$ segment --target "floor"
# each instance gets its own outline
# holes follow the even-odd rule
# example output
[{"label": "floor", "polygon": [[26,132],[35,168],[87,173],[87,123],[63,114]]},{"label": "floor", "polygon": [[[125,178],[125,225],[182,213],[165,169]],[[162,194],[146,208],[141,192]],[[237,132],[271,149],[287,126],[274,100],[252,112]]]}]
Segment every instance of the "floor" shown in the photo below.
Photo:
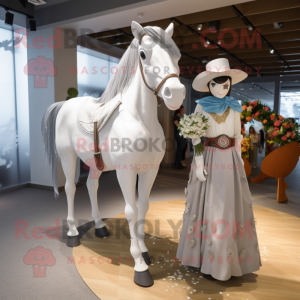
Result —
[{"label": "floor", "polygon": [[[299,255],[300,245],[299,235],[300,231],[300,218],[260,206],[254,205],[253,210],[256,223],[256,232],[260,238],[258,250],[261,256],[262,266],[258,271],[224,281],[209,280],[197,268],[184,266],[179,260],[175,259],[178,245],[179,230],[170,224],[181,224],[185,199],[151,203],[147,216],[148,223],[145,242],[152,262],[149,266],[149,270],[154,280],[154,285],[149,288],[143,288],[136,285],[133,281],[134,274],[133,265],[129,250],[130,249],[129,228],[124,212],[106,221],[108,225],[111,235],[105,239],[96,238],[93,227],[82,237],[80,246],[73,249],[74,262],[78,271],[89,288],[100,298],[104,300],[132,300],[149,299],[154,300],[169,299],[184,300],[188,299],[195,300],[226,300],[264,300],[268,299],[277,300],[287,299],[292,300],[298,300],[300,291],[300,259]],[[240,256],[240,264],[246,266],[252,258],[246,254],[243,260]],[[213,258],[220,264],[227,262],[223,256]],[[121,233],[118,229],[118,224],[125,225]],[[158,219],[160,226],[156,226]],[[221,257],[224,262],[219,262]]]},{"label": "floor", "polygon": [[[58,299],[98,299],[90,289],[86,286],[70,260],[72,256],[72,249],[66,246],[66,226],[67,206],[65,192],[61,193],[59,198],[55,199],[52,191],[29,188],[25,188],[0,195],[0,224],[2,231],[1,235],[0,252],[2,256],[1,265],[2,275],[0,285],[0,299]],[[277,189],[276,180],[269,178],[258,184],[249,183],[250,189],[253,196],[253,204],[285,212],[294,216],[300,217],[300,187],[299,183],[300,165],[299,163],[292,173],[285,179],[288,185],[286,193],[289,199],[286,203],[276,203],[276,193]],[[188,182],[188,168],[184,170],[161,169],[156,180],[150,196],[150,202],[184,199],[184,188]],[[108,172],[101,175],[98,193],[100,212],[103,218],[109,218],[124,212],[124,201],[114,172]],[[82,185],[77,188],[75,199],[75,215],[82,234],[93,225],[89,200],[86,187]],[[27,252],[39,246],[49,249],[55,259],[54,266],[48,266],[44,275],[43,270],[38,274],[46,276],[42,278],[34,277],[33,268],[27,260]],[[259,175],[259,169],[255,169],[249,178]],[[86,227],[80,226],[87,223]]]}]

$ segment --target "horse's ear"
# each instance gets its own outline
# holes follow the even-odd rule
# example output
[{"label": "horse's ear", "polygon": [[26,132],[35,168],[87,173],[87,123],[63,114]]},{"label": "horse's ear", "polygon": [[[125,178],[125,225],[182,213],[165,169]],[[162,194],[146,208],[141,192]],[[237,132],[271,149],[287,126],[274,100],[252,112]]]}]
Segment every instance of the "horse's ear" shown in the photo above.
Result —
[{"label": "horse's ear", "polygon": [[132,21],[131,26],[132,33],[136,39],[137,37],[138,41],[140,37],[141,36],[143,31],[143,27],[138,23],[134,21]]},{"label": "horse's ear", "polygon": [[174,24],[172,23],[171,22],[165,31],[170,37],[172,37],[174,30]]}]

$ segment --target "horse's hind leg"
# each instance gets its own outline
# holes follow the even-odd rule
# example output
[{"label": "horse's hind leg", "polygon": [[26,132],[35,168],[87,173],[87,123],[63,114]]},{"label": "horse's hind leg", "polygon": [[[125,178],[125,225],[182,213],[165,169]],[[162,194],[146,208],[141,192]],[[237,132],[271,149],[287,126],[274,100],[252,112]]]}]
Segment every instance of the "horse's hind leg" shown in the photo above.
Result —
[{"label": "horse's hind leg", "polygon": [[91,203],[92,211],[92,216],[95,222],[95,235],[98,237],[106,238],[105,237],[109,236],[109,233],[104,222],[101,219],[98,207],[97,194],[97,192],[99,184],[99,178],[102,172],[95,170],[91,168],[89,174],[87,182],[87,186]]},{"label": "horse's hind leg", "polygon": [[150,192],[157,174],[158,169],[154,168],[147,171],[143,173],[139,174],[138,187],[138,192],[139,196],[138,203],[138,241],[139,247],[142,251],[142,255],[146,263],[149,265],[151,264],[150,258],[148,254],[148,250],[145,244],[144,240],[145,234],[144,230],[145,222],[146,215],[149,208],[149,200]]},{"label": "horse's hind leg", "polygon": [[67,199],[68,207],[68,211],[67,222],[69,227],[68,236],[67,246],[74,247],[80,245],[79,234],[76,227],[74,213],[74,198],[76,189],[75,182],[76,167],[77,157],[76,153],[71,151],[58,151],[61,159],[62,165],[63,170],[66,178],[65,189]]}]

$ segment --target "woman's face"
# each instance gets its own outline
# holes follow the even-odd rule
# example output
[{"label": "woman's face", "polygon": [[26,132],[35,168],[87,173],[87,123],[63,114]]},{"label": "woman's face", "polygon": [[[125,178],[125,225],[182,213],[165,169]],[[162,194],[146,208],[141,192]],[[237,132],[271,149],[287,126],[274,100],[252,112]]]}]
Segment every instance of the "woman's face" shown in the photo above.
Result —
[{"label": "woman's face", "polygon": [[184,112],[184,108],[182,108],[180,112],[180,115],[183,116]]},{"label": "woman's face", "polygon": [[250,133],[253,134],[254,132],[253,127],[250,128]]},{"label": "woman's face", "polygon": [[230,88],[231,84],[229,78],[225,83],[219,84],[215,82],[213,81],[215,80],[211,80],[209,84],[211,94],[216,97],[218,98],[222,98],[226,96]]}]

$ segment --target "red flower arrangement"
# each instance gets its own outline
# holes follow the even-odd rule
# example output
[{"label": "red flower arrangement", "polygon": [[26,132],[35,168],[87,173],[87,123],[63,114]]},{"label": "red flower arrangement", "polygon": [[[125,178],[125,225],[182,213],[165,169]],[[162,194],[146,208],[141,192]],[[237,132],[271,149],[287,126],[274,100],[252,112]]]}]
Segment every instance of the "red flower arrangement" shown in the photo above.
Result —
[{"label": "red flower arrangement", "polygon": [[280,115],[273,111],[266,105],[262,104],[260,100],[252,101],[253,102],[245,101],[242,104],[241,120],[242,124],[246,124],[249,122],[253,122],[253,118],[254,119],[263,123],[264,125],[263,129],[265,130],[271,139],[268,143],[272,143],[276,142],[280,145],[284,145],[288,143],[296,141],[300,142],[299,132],[299,128],[297,123],[293,123],[291,119],[285,119]]}]

